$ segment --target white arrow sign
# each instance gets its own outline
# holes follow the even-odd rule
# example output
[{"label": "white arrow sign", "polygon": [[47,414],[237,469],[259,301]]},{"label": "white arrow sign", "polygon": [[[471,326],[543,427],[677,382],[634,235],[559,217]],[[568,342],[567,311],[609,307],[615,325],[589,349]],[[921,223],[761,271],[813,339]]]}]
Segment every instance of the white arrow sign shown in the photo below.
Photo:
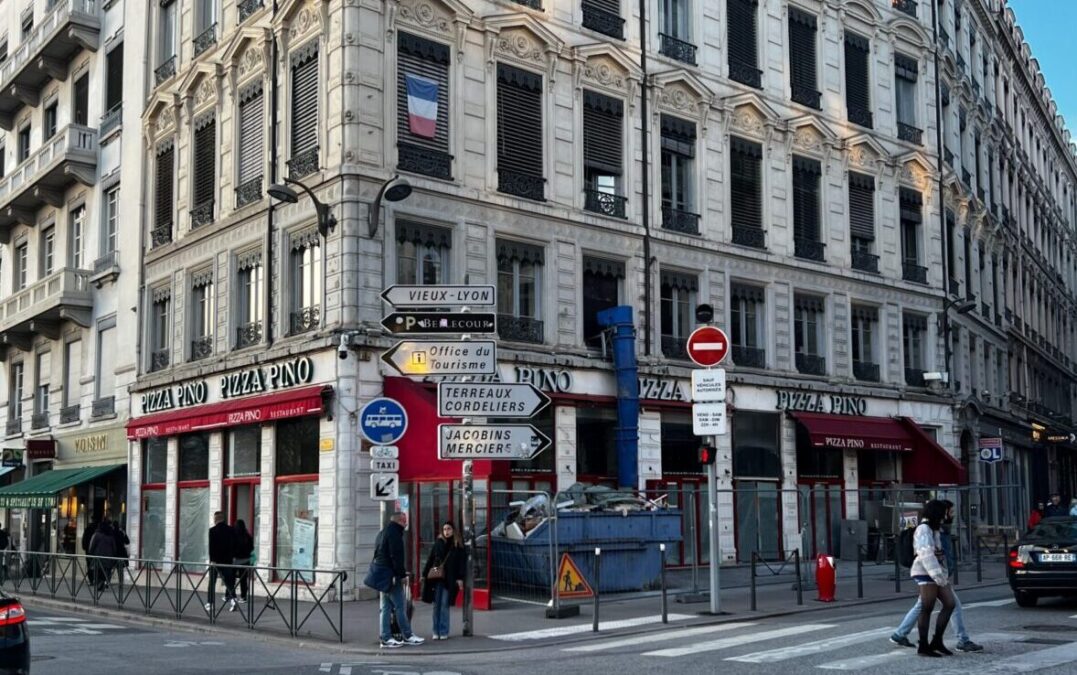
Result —
[{"label": "white arrow sign", "polygon": [[394,473],[399,471],[399,459],[384,459],[372,458],[370,467],[372,472],[377,472]]},{"label": "white arrow sign", "polygon": [[465,383],[443,382],[438,384],[438,415],[442,417],[513,417],[528,418],[533,416],[550,404],[551,400],[547,395],[532,385],[525,383]]},{"label": "white arrow sign", "polygon": [[550,439],[532,425],[524,424],[484,425],[439,424],[438,459],[447,460],[457,460],[474,459],[495,460],[532,459],[552,444]]},{"label": "white arrow sign", "polygon": [[372,458],[389,459],[394,459],[399,457],[399,450],[398,446],[374,446],[370,448],[370,453]]},{"label": "white arrow sign", "polygon": [[389,501],[397,499],[399,492],[399,478],[397,473],[372,473],[370,476],[370,496],[372,500],[385,501]]},{"label": "white arrow sign", "polygon": [[424,285],[393,285],[383,291],[380,296],[387,302],[396,307],[410,307],[483,306],[492,306],[496,304],[496,288],[492,285],[444,285],[440,286]]},{"label": "white arrow sign", "polygon": [[405,340],[398,343],[382,356],[382,360],[403,375],[416,376],[461,375],[491,375],[497,373],[496,343],[491,340],[457,341],[417,341]]}]

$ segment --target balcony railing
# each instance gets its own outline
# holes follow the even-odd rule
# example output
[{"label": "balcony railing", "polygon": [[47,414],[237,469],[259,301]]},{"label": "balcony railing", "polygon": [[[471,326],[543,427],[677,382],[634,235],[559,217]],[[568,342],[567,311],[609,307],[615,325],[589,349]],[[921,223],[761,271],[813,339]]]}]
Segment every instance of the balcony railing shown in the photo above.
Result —
[{"label": "balcony railing", "polygon": [[237,4],[239,22],[243,22],[257,11],[264,6],[264,0],[242,0]]},{"label": "balcony railing", "polygon": [[960,297],[960,282],[956,279],[954,277],[950,277],[948,281],[949,285],[949,294],[955,297]]},{"label": "balcony railing", "polygon": [[107,272],[112,268],[118,265],[116,250],[105,253],[94,261],[93,268],[94,275],[101,274]]},{"label": "balcony railing", "polygon": [[848,120],[853,123],[866,128],[873,128],[873,115],[871,111],[865,108],[853,107],[848,107]]},{"label": "balcony railing", "polygon": [[684,337],[679,337],[667,335],[662,335],[661,342],[662,354],[667,358],[679,360],[688,360],[686,347],[687,339]]},{"label": "balcony railing", "polygon": [[47,428],[50,426],[49,413],[47,412],[34,412],[31,419],[31,430],[37,430]]},{"label": "balcony railing", "polygon": [[297,154],[287,161],[289,172],[289,178],[293,180],[298,180],[314,173],[319,170],[319,146],[315,146],[307,150]]},{"label": "balcony railing", "polygon": [[47,205],[59,208],[63,206],[63,191],[75,181],[87,187],[93,187],[97,179],[98,130],[81,125],[69,124],[47,141],[35,152],[0,180],[0,227],[8,227],[18,222],[29,224],[36,223],[35,211]]},{"label": "balcony railing", "polygon": [[115,396],[109,396],[94,400],[92,406],[92,418],[98,418],[113,415],[115,414]]},{"label": "balcony railing", "polygon": [[214,23],[193,39],[194,51],[194,56],[199,56],[217,43],[217,24]]},{"label": "balcony railing", "polygon": [[863,251],[853,250],[851,253],[851,267],[856,270],[878,274],[879,270],[878,264],[880,256]]},{"label": "balcony railing", "polygon": [[762,71],[753,65],[734,58],[730,58],[729,63],[729,77],[733,80],[754,88],[761,89],[762,85],[761,81]]},{"label": "balcony railing", "polygon": [[954,168],[954,153],[948,148],[944,148],[944,160],[946,164],[952,168]]},{"label": "balcony railing", "polygon": [[914,126],[898,122],[898,135],[899,139],[922,146],[922,130]]},{"label": "balcony railing", "polygon": [[211,199],[195,206],[191,211],[191,216],[192,228],[200,227],[209,224],[213,222],[214,206],[214,200]]},{"label": "balcony railing", "polygon": [[822,242],[802,237],[794,237],[794,253],[795,257],[802,259],[823,262],[825,261],[825,244]]},{"label": "balcony railing", "polygon": [[116,104],[105,113],[102,117],[99,126],[99,133],[103,136],[122,123],[122,102]]},{"label": "balcony railing", "polygon": [[498,170],[498,191],[504,193],[538,201],[544,201],[544,189],[545,181],[544,177],[525,174],[509,170],[502,169]]},{"label": "balcony railing", "polygon": [[22,433],[22,423],[21,416],[9,419],[6,424],[6,436],[14,436]]},{"label": "balcony railing", "polygon": [[926,385],[924,377],[924,372],[922,368],[905,368],[905,381],[908,386],[919,387],[925,387]]},{"label": "balcony railing", "polygon": [[241,325],[236,330],[236,348],[240,349],[260,343],[262,338],[262,321],[256,321]]},{"label": "balcony railing", "polygon": [[239,208],[259,201],[263,198],[262,183],[264,176],[260,175],[248,180],[236,188],[236,207]]},{"label": "balcony railing", "polygon": [[24,289],[11,294],[0,303],[0,333],[11,331],[18,332],[29,332],[30,322],[67,319],[88,327],[90,323],[89,313],[93,305],[89,279],[90,271],[64,268],[38,281]]},{"label": "balcony railing", "polygon": [[880,369],[879,364],[853,360],[853,370],[854,378],[861,381],[880,382]]},{"label": "balcony railing", "polygon": [[733,361],[736,366],[748,368],[757,368],[762,369],[766,367],[765,349],[749,346],[733,345],[732,349],[733,353]]},{"label": "balcony railing", "polygon": [[700,235],[699,224],[700,215],[682,210],[664,206],[662,209],[662,228],[668,230],[685,234],[696,235]]},{"label": "balcony railing", "polygon": [[760,249],[765,249],[765,233],[762,228],[751,226],[737,225],[733,225],[732,230],[732,242],[735,244]]},{"label": "balcony railing", "polygon": [[624,39],[624,19],[618,15],[587,2],[583,2],[582,6],[583,18],[582,25],[584,27],[617,39]]},{"label": "balcony railing", "polygon": [[961,175],[962,173],[962,181],[967,188],[971,189],[971,176],[970,172],[966,169],[962,167]]},{"label": "balcony railing", "polygon": [[155,68],[154,72],[155,78],[155,85],[159,85],[172,77],[176,74],[177,56],[173,56]]},{"label": "balcony railing", "polygon": [[397,165],[399,170],[403,171],[447,180],[452,178],[452,172],[451,168],[453,156],[445,152],[403,142],[397,144],[398,156]]},{"label": "balcony railing", "polygon": [[893,7],[897,10],[913,17],[917,17],[917,4],[915,0],[893,0]]},{"label": "balcony railing", "polygon": [[313,305],[311,306],[302,308],[290,314],[289,321],[290,334],[295,335],[308,332],[318,327],[320,322],[320,305]]},{"label": "balcony railing", "polygon": [[516,0],[517,3],[535,10],[542,11],[543,8],[540,0]]},{"label": "balcony railing", "polygon": [[60,413],[60,424],[66,424],[78,422],[80,419],[80,414],[81,410],[80,405],[75,404],[61,408]]},{"label": "balcony railing", "polygon": [[156,248],[172,242],[172,223],[167,223],[155,228],[151,232],[151,248]]},{"label": "balcony railing", "polygon": [[210,357],[214,351],[214,335],[204,335],[193,338],[191,342],[191,351],[190,360],[195,361]]},{"label": "balcony railing", "polygon": [[690,65],[696,65],[696,46],[688,42],[668,34],[660,33],[660,53],[671,58]]},{"label": "balcony railing", "polygon": [[904,261],[902,267],[903,279],[907,281],[923,284],[927,284],[927,275],[928,271],[927,267],[916,264],[916,261]]},{"label": "balcony railing", "polygon": [[149,372],[155,372],[167,368],[170,363],[170,353],[169,349],[159,349],[151,352],[151,360],[149,370]]},{"label": "balcony railing", "polygon": [[826,359],[822,356],[798,352],[795,355],[795,364],[798,372],[802,374],[821,376],[826,376]]},{"label": "balcony railing", "polygon": [[598,190],[592,189],[584,189],[585,199],[584,208],[588,211],[612,217],[621,218],[625,218],[627,198],[623,196],[612,194]]},{"label": "balcony railing", "polygon": [[791,96],[792,100],[803,105],[817,109],[821,109],[821,93],[813,88],[800,85],[796,83],[792,83],[791,88]]},{"label": "balcony railing", "polygon": [[528,317],[522,317],[509,314],[498,314],[497,321],[498,334],[501,339],[508,341],[522,342],[540,344],[544,342],[544,323],[540,320]]}]

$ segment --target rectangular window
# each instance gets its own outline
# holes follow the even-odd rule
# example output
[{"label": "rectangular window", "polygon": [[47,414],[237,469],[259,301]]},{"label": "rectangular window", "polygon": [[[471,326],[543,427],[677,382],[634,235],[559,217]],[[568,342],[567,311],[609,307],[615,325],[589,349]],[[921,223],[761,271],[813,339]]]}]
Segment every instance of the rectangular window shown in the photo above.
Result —
[{"label": "rectangular window", "polygon": [[81,376],[82,354],[81,340],[75,340],[64,344],[64,384],[63,403],[64,407],[76,406],[80,404],[82,389],[80,380]]},{"label": "rectangular window", "polygon": [[9,421],[14,420],[21,420],[23,409],[24,373],[24,365],[22,362],[12,363],[10,369],[9,396],[8,417]]},{"label": "rectangular window", "polygon": [[924,386],[923,373],[926,368],[925,350],[927,322],[925,317],[921,315],[905,313],[903,317],[903,347],[906,384],[913,386]]},{"label": "rectangular window", "polygon": [[297,179],[310,174],[318,170],[318,121],[319,99],[318,73],[319,54],[316,39],[301,47],[292,55],[291,74],[291,135],[289,169],[291,178]]},{"label": "rectangular window", "polygon": [[921,265],[921,251],[922,197],[919,192],[905,188],[900,188],[899,193],[900,213],[901,245],[903,261],[903,279],[919,283],[927,283],[927,268]]},{"label": "rectangular window", "polygon": [[89,76],[85,72],[75,83],[73,101],[73,110],[72,119],[75,124],[86,126],[89,124],[88,108],[89,90]]},{"label": "rectangular window", "polygon": [[687,359],[686,342],[689,335],[695,327],[694,310],[696,306],[696,297],[698,290],[698,281],[696,276],[680,273],[663,271],[660,276],[660,321],[662,354],[669,358]]},{"label": "rectangular window", "polygon": [[179,455],[178,459],[179,501],[177,518],[178,524],[178,559],[187,562],[201,562],[208,559],[208,540],[207,533],[210,526],[211,509],[209,487],[205,482],[209,477],[208,472],[209,436],[203,432],[179,436],[178,443]]},{"label": "rectangular window", "polygon": [[919,143],[920,139],[917,127],[917,119],[916,110],[917,106],[916,87],[918,75],[918,65],[916,59],[895,53],[895,90],[899,138],[912,142]]},{"label": "rectangular window", "polygon": [[176,10],[178,3],[173,0],[162,0],[158,18],[159,22],[157,42],[157,66],[159,67],[174,58],[175,54],[176,24]]},{"label": "rectangular window", "polygon": [[959,292],[957,279],[956,260],[956,243],[955,239],[956,219],[954,212],[950,210],[946,210],[945,214],[946,230],[946,245],[947,267],[949,278],[949,293],[956,296]]},{"label": "rectangular window", "polygon": [[449,152],[449,84],[450,46],[399,31],[397,53],[397,132],[398,166],[401,170],[447,179],[451,178],[451,156]]},{"label": "rectangular window", "polygon": [[116,388],[115,379],[117,339],[116,340],[117,330],[114,324],[99,328],[97,340],[97,366],[95,374],[95,384],[97,388],[95,399],[99,400],[113,397]]},{"label": "rectangular window", "polygon": [[264,171],[264,96],[262,82],[257,82],[242,91],[240,95],[239,112],[239,151],[238,184],[236,191],[237,207],[262,200],[262,182]]},{"label": "rectangular window", "polygon": [[213,211],[216,188],[215,182],[216,172],[216,156],[219,151],[216,145],[216,125],[214,117],[210,116],[195,122],[193,157],[194,162],[193,173],[193,190],[192,227],[208,224],[213,218]]},{"label": "rectangular window", "polygon": [[544,326],[541,316],[540,304],[541,276],[544,260],[544,252],[541,247],[500,239],[497,243],[498,284],[498,331],[501,339],[542,344],[544,340]]},{"label": "rectangular window", "polygon": [[44,141],[48,141],[56,134],[58,126],[58,103],[55,101],[46,107],[44,115]]},{"label": "rectangular window", "polygon": [[733,243],[760,248],[766,247],[762,227],[763,221],[762,204],[762,145],[734,137],[730,137],[730,180],[731,188],[730,219],[733,235]]},{"label": "rectangular window", "polygon": [[167,288],[153,290],[151,310],[151,359],[150,372],[156,371],[168,367],[170,360],[169,355],[170,339],[170,293]]},{"label": "rectangular window", "polygon": [[[171,231],[173,219],[174,207],[173,193],[174,187],[174,149],[171,143],[157,152],[155,179],[155,224],[154,246],[167,241],[171,241]],[[167,239],[164,238],[164,230],[167,230]]]},{"label": "rectangular window", "polygon": [[[316,566],[317,561],[315,547],[301,545],[298,541],[299,529],[316,529],[318,516],[317,497],[319,462],[319,421],[317,417],[306,417],[277,422],[275,445],[276,452],[277,498],[277,524],[275,528],[275,540],[276,564],[303,569],[310,569]],[[279,477],[289,477],[288,482],[281,482]]]},{"label": "rectangular window", "polygon": [[149,484],[165,483],[167,479],[168,439],[160,437],[158,438],[148,438],[143,441],[143,473],[142,482]]},{"label": "rectangular window", "polygon": [[584,132],[585,208],[590,211],[621,218],[625,217],[625,199],[622,195],[623,131],[623,101],[585,89],[583,114]]},{"label": "rectangular window", "polygon": [[758,0],[727,0],[727,38],[729,46],[728,56],[729,78],[755,88],[762,88],[761,77],[762,73],[758,66],[757,25]]},{"label": "rectangular window", "polygon": [[28,254],[28,243],[25,242],[16,246],[14,270],[14,291],[22,290],[26,288],[28,284],[28,269],[29,265]]},{"label": "rectangular window", "polygon": [[854,33],[845,31],[844,38],[846,100],[849,121],[867,128],[873,128],[873,122],[870,101],[869,60],[870,44],[868,39]]},{"label": "rectangular window", "polygon": [[0,179],[6,175],[6,146],[0,146]]},{"label": "rectangular window", "polygon": [[9,56],[8,41],[5,36],[5,38],[0,44],[0,65],[6,62]]},{"label": "rectangular window", "polygon": [[178,472],[178,482],[209,480],[209,434],[202,432],[181,435],[178,440],[179,451]]},{"label": "rectangular window", "polygon": [[[47,415],[49,411],[50,393],[51,365],[51,352],[44,352],[36,355],[35,372],[34,413],[37,415]],[[47,426],[47,423],[39,426]]]},{"label": "rectangular window", "polygon": [[198,20],[197,32],[200,33],[215,25],[217,21],[217,0],[197,0],[197,22]]},{"label": "rectangular window", "polygon": [[29,157],[31,152],[31,128],[29,123],[20,128],[18,132],[17,142],[18,152],[18,159],[19,163],[26,161]]},{"label": "rectangular window", "polygon": [[34,25],[33,9],[31,7],[22,18],[21,23],[21,39],[24,44],[29,38],[33,31]]},{"label": "rectangular window", "polygon": [[820,205],[821,201],[820,194],[821,165],[819,161],[793,155],[793,202],[795,255],[799,258],[820,261],[824,260],[824,245],[821,240]]},{"label": "rectangular window", "polygon": [[825,321],[824,299],[816,296],[796,294],[794,301],[794,349],[797,371],[805,374],[826,375],[825,357],[821,354],[821,348],[825,343],[823,336]]},{"label": "rectangular window", "polygon": [[262,338],[263,301],[263,268],[260,250],[239,255],[238,262],[237,295],[238,295],[237,332],[236,344],[238,349],[260,343]]},{"label": "rectangular window", "polygon": [[69,213],[69,229],[68,233],[69,251],[69,265],[74,269],[79,270],[84,269],[84,254],[83,237],[85,221],[85,205],[80,205]]},{"label": "rectangular window", "polygon": [[[675,38],[681,41],[689,41],[691,37],[690,27],[692,23],[691,8],[688,0],[662,0],[661,4],[662,14],[662,35]],[[694,65],[694,47],[692,53],[692,59],[685,61]],[[673,54],[666,54],[675,57]]]},{"label": "rectangular window", "polygon": [[290,319],[290,334],[304,333],[318,327],[320,319],[320,303],[322,295],[322,260],[318,230],[310,231],[293,236],[291,252],[292,294],[292,313]]},{"label": "rectangular window", "polygon": [[542,93],[543,76],[500,63],[498,67],[497,102],[497,156],[498,190],[505,193],[536,200],[544,200],[544,175]]},{"label": "rectangular window", "polygon": [[766,364],[764,341],[765,303],[765,292],[763,288],[741,284],[732,284],[730,294],[730,340],[732,344],[733,359],[736,364],[744,367],[765,368]]},{"label": "rectangular window", "polygon": [[617,410],[612,406],[586,406],[576,407],[576,435],[577,447],[587,449],[587,451],[577,453],[577,475],[582,480],[586,477],[594,481],[605,479],[617,475],[618,469],[617,444]]},{"label": "rectangular window", "polygon": [[736,477],[773,478],[782,478],[780,433],[782,425],[779,414],[743,411],[739,411],[733,417],[731,426],[733,451],[733,472]]},{"label": "rectangular window", "polygon": [[879,366],[876,361],[874,336],[879,313],[876,308],[872,307],[853,305],[851,315],[851,349],[854,377],[859,380],[870,381],[880,381]]},{"label": "rectangular window", "polygon": [[396,229],[397,249],[397,283],[404,284],[434,285],[448,283],[450,277],[449,268],[452,233],[448,229],[407,221],[397,221]]},{"label": "rectangular window", "polygon": [[49,227],[42,232],[41,250],[40,279],[52,274],[55,269],[55,248],[56,244],[55,227]]},{"label": "rectangular window", "polygon": [[103,235],[103,253],[111,253],[117,250],[119,199],[120,187],[116,186],[107,190],[105,197],[105,224]]},{"label": "rectangular window", "polygon": [[228,456],[226,471],[227,478],[260,476],[261,444],[262,426],[254,425],[235,428],[229,433]]},{"label": "rectangular window", "polygon": [[214,287],[212,270],[206,269],[192,274],[191,282],[192,288],[191,325],[191,360],[197,360],[212,355],[214,346],[213,341],[215,318]]},{"label": "rectangular window", "polygon": [[676,117],[663,114],[661,118],[661,176],[663,228],[688,234],[699,234],[699,215],[694,212],[694,163],[696,144],[696,124]]},{"label": "rectangular window", "polygon": [[598,313],[602,310],[610,308],[620,304],[622,284],[625,278],[625,266],[622,262],[599,258],[585,257],[583,263],[583,335],[586,346],[597,348],[604,346],[603,333],[604,328],[598,323]]},{"label": "rectangular window", "polygon": [[119,111],[123,101],[123,71],[124,53],[122,42],[108,53],[106,59],[106,94],[105,107],[106,115]]},{"label": "rectangular window", "polygon": [[818,90],[817,81],[817,51],[816,46],[817,18],[811,14],[790,6],[788,23],[790,47],[790,75],[791,97],[793,101],[817,109],[821,109],[821,94]]},{"label": "rectangular window", "polygon": [[970,227],[964,228],[964,262],[965,280],[966,298],[973,301],[976,297],[973,291],[973,282],[972,243],[972,233]]},{"label": "rectangular window", "polygon": [[849,171],[849,186],[848,191],[852,261],[854,269],[878,272],[878,258],[872,254],[875,230],[874,213],[874,177]]}]

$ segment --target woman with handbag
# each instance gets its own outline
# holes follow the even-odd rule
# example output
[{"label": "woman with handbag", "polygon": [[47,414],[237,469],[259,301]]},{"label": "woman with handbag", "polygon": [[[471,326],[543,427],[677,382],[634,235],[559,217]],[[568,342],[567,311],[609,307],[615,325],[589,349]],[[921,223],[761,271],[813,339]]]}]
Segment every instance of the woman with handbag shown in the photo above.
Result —
[{"label": "woman with handbag", "polygon": [[423,589],[422,598],[424,602],[433,603],[433,640],[448,640],[450,629],[450,609],[455,603],[457,593],[463,588],[466,560],[466,552],[452,522],[444,522],[441,534],[436,540],[423,569]]}]

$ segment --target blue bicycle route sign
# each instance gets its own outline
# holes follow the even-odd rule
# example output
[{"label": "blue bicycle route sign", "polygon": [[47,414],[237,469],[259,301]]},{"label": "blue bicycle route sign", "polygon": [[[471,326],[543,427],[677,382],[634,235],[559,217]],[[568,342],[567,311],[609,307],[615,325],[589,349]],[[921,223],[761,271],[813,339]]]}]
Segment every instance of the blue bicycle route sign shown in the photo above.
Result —
[{"label": "blue bicycle route sign", "polygon": [[389,398],[377,398],[369,402],[361,409],[359,422],[362,435],[371,442],[377,445],[386,445],[395,443],[402,438],[407,429],[408,423],[407,413],[402,405],[396,400]]}]

